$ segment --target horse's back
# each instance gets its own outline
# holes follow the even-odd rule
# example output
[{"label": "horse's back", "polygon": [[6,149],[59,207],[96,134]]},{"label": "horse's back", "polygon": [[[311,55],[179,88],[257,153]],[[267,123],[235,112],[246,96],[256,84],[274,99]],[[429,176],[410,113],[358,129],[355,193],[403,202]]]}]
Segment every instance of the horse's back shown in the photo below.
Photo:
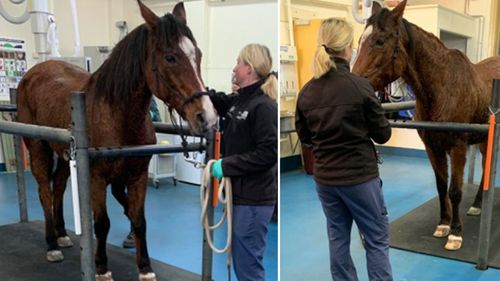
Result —
[{"label": "horse's back", "polygon": [[476,64],[475,63],[475,68],[476,70],[480,75],[483,79],[485,81],[489,82],[494,79],[500,79],[500,56],[495,56],[483,60]]},{"label": "horse's back", "polygon": [[17,92],[18,122],[55,127],[69,127],[70,115],[70,95],[72,91],[81,90],[91,75],[83,69],[68,63],[60,61],[47,61],[38,64],[33,67],[25,74],[18,87]]}]

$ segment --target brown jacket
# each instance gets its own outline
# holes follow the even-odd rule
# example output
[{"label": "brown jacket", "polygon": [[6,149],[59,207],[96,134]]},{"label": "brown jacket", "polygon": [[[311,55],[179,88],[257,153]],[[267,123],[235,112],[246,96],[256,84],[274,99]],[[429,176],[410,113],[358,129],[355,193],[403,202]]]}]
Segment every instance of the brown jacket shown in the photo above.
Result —
[{"label": "brown jacket", "polygon": [[391,129],[372,87],[366,79],[350,73],[348,61],[340,58],[335,58],[337,69],[333,69],[317,79],[312,79],[304,86],[299,94],[296,113],[296,129],[302,144],[312,145],[315,160],[314,169],[314,177],[317,182],[327,185],[346,186],[362,183],[378,176],[377,156],[372,140],[378,143],[385,143],[391,137]]}]

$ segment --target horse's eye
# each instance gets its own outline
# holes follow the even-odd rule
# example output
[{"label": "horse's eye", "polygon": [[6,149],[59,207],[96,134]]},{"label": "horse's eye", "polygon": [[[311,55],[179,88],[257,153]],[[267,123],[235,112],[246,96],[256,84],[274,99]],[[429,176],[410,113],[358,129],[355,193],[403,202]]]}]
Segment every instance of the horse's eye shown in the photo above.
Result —
[{"label": "horse's eye", "polygon": [[171,64],[176,63],[176,57],[172,55],[167,55],[164,57],[167,62]]},{"label": "horse's eye", "polygon": [[376,43],[376,45],[380,46],[384,45],[384,39],[382,38],[378,38],[375,43]]}]

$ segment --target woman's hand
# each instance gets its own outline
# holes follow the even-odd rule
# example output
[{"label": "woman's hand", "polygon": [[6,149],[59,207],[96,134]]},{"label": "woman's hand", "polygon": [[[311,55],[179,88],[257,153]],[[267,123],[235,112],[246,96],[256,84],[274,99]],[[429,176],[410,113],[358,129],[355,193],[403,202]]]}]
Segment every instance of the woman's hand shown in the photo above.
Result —
[{"label": "woman's hand", "polygon": [[222,159],[218,159],[220,160],[215,160],[217,161],[213,163],[211,167],[211,174],[212,176],[217,178],[217,179],[221,180],[224,175],[223,176],[222,163]]}]

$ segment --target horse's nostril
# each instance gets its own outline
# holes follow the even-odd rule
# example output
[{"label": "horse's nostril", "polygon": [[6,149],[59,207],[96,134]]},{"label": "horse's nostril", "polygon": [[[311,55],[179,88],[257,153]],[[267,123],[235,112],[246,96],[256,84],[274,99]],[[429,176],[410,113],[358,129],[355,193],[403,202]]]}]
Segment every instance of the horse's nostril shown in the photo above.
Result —
[{"label": "horse's nostril", "polygon": [[204,125],[205,125],[206,121],[205,114],[204,112],[199,112],[196,114],[196,118],[199,124]]}]

